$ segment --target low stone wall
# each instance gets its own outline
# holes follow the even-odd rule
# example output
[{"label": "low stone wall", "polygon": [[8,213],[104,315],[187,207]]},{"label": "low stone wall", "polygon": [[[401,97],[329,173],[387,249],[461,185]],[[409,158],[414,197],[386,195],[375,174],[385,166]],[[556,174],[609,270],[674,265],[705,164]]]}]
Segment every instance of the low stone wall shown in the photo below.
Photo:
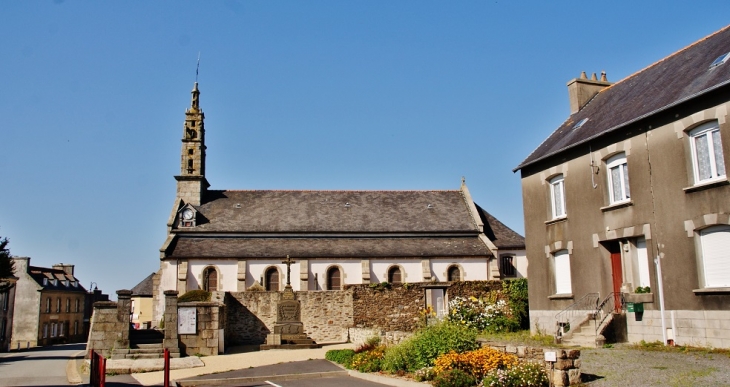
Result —
[{"label": "low stone wall", "polygon": [[[520,360],[535,363],[543,364],[554,386],[559,387],[573,385],[577,385],[581,383],[581,369],[580,350],[569,350],[550,348],[544,348],[525,346],[505,345],[483,341],[479,343],[483,347],[489,347],[507,353],[515,354]],[[554,363],[544,361],[545,352],[556,352],[557,361]]]},{"label": "low stone wall", "polygon": [[90,331],[86,349],[87,349],[86,357],[88,358],[92,350],[97,352],[106,357],[110,357],[114,349],[118,349],[129,348],[129,321],[119,320],[118,311],[118,306],[116,302],[110,302],[95,302]]},{"label": "low stone wall", "polygon": [[371,338],[378,337],[381,343],[388,345],[398,344],[412,335],[412,332],[392,331],[385,331],[375,328],[350,328],[348,331],[348,337],[350,342],[356,345],[361,345]]},{"label": "low stone wall", "polygon": [[192,307],[196,307],[196,319],[197,321],[196,334],[179,334],[179,344],[181,352],[189,356],[198,355],[204,355],[206,356],[217,355],[224,352],[224,348],[218,344],[222,344],[219,339],[220,331],[223,327],[223,320],[221,317],[225,315],[222,311],[223,307],[218,302],[187,302],[178,304],[178,308]]},{"label": "low stone wall", "polygon": [[451,283],[447,291],[448,299],[452,299],[455,297],[462,297],[466,298],[473,296],[478,298],[487,294],[493,291],[501,291],[503,287],[502,281],[493,280],[489,281],[460,281]]},{"label": "low stone wall", "polygon": [[353,317],[354,327],[361,328],[378,328],[384,331],[397,332],[412,332],[418,327],[420,320],[420,313],[425,306],[425,290],[417,284],[393,284],[388,288],[371,287],[367,285],[351,285],[347,287],[353,291]]},{"label": "low stone wall", "polygon": [[[225,337],[227,345],[252,344],[264,344],[266,340],[266,335],[272,332],[276,319],[276,306],[280,299],[282,292],[230,292],[225,295],[226,315]],[[310,337],[318,343],[337,342],[347,342],[347,329],[353,326],[353,294],[351,290],[342,291],[316,291],[296,292],[296,298],[301,304],[301,317],[305,332]]]}]

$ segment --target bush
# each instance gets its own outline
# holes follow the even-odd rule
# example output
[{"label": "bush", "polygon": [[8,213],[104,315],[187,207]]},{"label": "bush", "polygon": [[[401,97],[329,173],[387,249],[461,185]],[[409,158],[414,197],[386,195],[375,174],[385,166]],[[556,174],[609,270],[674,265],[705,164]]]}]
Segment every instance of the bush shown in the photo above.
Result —
[{"label": "bush", "polygon": [[495,369],[488,372],[482,382],[482,387],[544,387],[549,385],[549,380],[548,375],[542,365],[533,363],[521,363],[508,369]]},{"label": "bush", "polygon": [[387,350],[383,365],[385,371],[394,372],[401,370],[413,372],[425,367],[433,366],[433,361],[440,355],[453,351],[459,353],[475,349],[479,346],[476,341],[477,331],[469,327],[444,321],[418,330],[413,336],[400,344]]},{"label": "bush", "polygon": [[520,279],[508,280],[502,282],[503,292],[507,297],[513,321],[521,329],[530,329],[529,314],[528,291],[528,281],[525,277]]},{"label": "bush", "polygon": [[505,295],[496,291],[489,293],[483,297],[477,298],[472,296],[468,298],[460,297],[454,297],[449,303],[449,308],[450,312],[448,316],[449,321],[462,324],[483,331],[495,333],[515,331],[519,329],[519,320],[513,317],[512,311],[508,303],[505,299]]},{"label": "bush", "polygon": [[356,353],[366,352],[374,349],[380,345],[380,337],[376,336],[374,336],[367,339],[366,342],[358,346],[354,351]]},{"label": "bush", "polygon": [[385,346],[379,346],[371,350],[354,354],[350,367],[360,372],[376,372],[381,370],[381,366],[384,356],[385,350]]},{"label": "bush", "polygon": [[211,297],[211,293],[207,291],[203,290],[192,290],[187,292],[178,298],[178,302],[201,302],[210,301]]},{"label": "bush", "polygon": [[517,364],[518,360],[516,356],[487,347],[476,350],[462,353],[451,352],[440,356],[434,361],[434,371],[439,374],[455,369],[461,370],[478,379],[482,379],[490,370],[508,368]]},{"label": "bush", "polygon": [[325,355],[325,359],[342,365],[347,368],[350,368],[354,355],[355,357],[355,352],[350,349],[343,349],[339,350],[331,350],[327,351]]},{"label": "bush", "polygon": [[414,379],[418,382],[430,381],[434,379],[436,375],[436,374],[433,367],[426,367],[416,371],[413,375]]},{"label": "bush", "polygon": [[472,387],[476,385],[477,379],[467,373],[457,369],[453,369],[437,375],[432,382],[433,386],[438,387]]}]

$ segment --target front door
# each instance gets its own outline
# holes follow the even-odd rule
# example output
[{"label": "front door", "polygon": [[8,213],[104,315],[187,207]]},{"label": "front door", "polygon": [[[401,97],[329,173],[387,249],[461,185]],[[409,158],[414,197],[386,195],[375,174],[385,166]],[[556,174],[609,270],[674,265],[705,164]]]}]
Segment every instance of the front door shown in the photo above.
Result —
[{"label": "front door", "polygon": [[622,264],[621,257],[620,246],[618,242],[614,243],[616,244],[612,244],[610,251],[613,282],[614,301],[615,309],[617,313],[621,311],[621,287],[623,282],[622,269]]}]

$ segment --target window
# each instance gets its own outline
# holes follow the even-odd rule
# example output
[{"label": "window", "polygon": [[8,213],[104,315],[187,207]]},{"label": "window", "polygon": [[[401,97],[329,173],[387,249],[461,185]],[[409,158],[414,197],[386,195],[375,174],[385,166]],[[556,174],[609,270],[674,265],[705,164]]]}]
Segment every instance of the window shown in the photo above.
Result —
[{"label": "window", "polygon": [[59,298],[57,298],[56,309],[56,313],[60,313],[61,309],[61,299]]},{"label": "window", "polygon": [[502,276],[507,277],[516,277],[516,269],[514,265],[514,256],[510,255],[502,255],[500,258],[500,265]]},{"label": "window", "polygon": [[51,324],[51,337],[56,337],[57,335],[57,322],[56,324],[55,322]]},{"label": "window", "polygon": [[561,250],[554,253],[553,252],[555,284],[555,294],[571,294],[572,292],[570,264],[568,250]]},{"label": "window", "polygon": [[564,184],[564,179],[563,174],[556,176],[549,181],[551,187],[550,187],[552,210],[552,215],[553,219],[558,218],[565,217],[566,215],[565,203]]},{"label": "window", "polygon": [[451,282],[461,281],[461,273],[459,267],[455,265],[453,265],[448,268],[447,275],[447,279],[450,283]]},{"label": "window", "polygon": [[66,306],[65,311],[67,313],[69,313],[71,308],[71,302],[70,298],[67,298]]},{"label": "window", "polygon": [[628,171],[626,157],[624,153],[620,153],[607,159],[606,164],[607,168],[609,196],[610,202],[611,204],[623,202],[630,200],[630,195]]},{"label": "window", "polygon": [[211,267],[206,269],[204,273],[204,290],[211,292],[213,291],[217,291],[217,273],[216,269]]},{"label": "window", "polygon": [[47,298],[46,303],[45,313],[50,313],[51,311],[51,297]]},{"label": "window", "polygon": [[43,325],[43,333],[42,337],[45,338],[49,337],[48,336],[48,325],[49,324],[45,323]]},{"label": "window", "polygon": [[341,290],[341,272],[338,267],[333,267],[327,270],[327,290]]},{"label": "window", "polygon": [[80,300],[78,299],[76,299],[75,302],[75,312],[78,313],[79,311],[80,304]]},{"label": "window", "polygon": [[703,124],[689,132],[690,141],[692,153],[693,169],[695,179],[694,183],[697,184],[725,177],[726,175],[720,132],[718,122],[714,121],[709,123]]},{"label": "window", "polygon": [[265,287],[267,291],[279,291],[279,275],[278,270],[274,267],[269,267],[265,273],[266,285]]},{"label": "window", "polygon": [[704,288],[730,287],[730,226],[722,225],[707,228],[699,232],[700,238],[702,267],[703,273]]},{"label": "window", "polygon": [[387,275],[389,284],[390,283],[401,283],[402,281],[402,274],[400,268],[397,266],[392,266],[388,271],[388,275]]},{"label": "window", "polygon": [[78,335],[78,320],[76,321],[74,321],[74,335]]},{"label": "window", "polygon": [[64,322],[60,322],[59,325],[59,336],[64,336],[64,327],[65,323]]}]

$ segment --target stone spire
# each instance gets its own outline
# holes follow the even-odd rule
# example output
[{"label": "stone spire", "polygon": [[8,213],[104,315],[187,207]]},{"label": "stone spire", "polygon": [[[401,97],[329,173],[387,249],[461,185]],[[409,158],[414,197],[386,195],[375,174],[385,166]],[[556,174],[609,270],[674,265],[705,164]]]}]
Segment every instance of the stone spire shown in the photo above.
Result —
[{"label": "stone spire", "polygon": [[209,185],[205,177],[205,153],[206,149],[205,142],[204,114],[200,107],[198,83],[196,81],[192,91],[191,106],[186,110],[183,131],[181,154],[181,166],[180,175],[175,177],[177,181],[177,196],[182,199],[186,203],[197,205],[201,204],[202,196]]}]

